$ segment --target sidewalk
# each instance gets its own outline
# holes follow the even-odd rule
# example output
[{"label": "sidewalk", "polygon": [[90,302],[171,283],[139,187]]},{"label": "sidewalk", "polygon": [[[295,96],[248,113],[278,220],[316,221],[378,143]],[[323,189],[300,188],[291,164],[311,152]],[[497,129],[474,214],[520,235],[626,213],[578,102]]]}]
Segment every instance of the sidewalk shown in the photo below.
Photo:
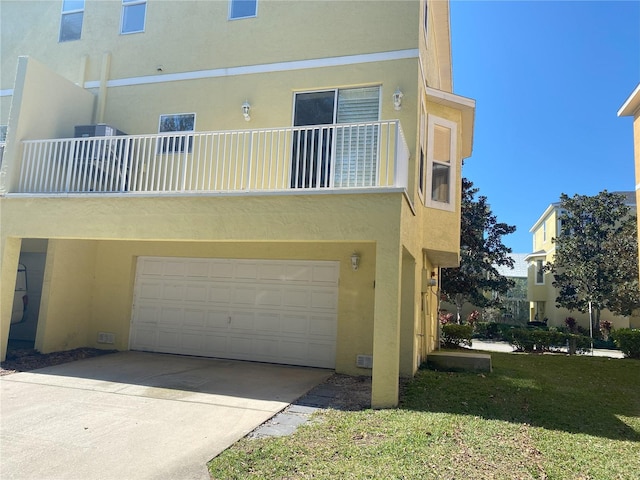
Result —
[{"label": "sidewalk", "polygon": [[[487,340],[473,339],[471,349],[476,350],[499,352],[504,352],[509,353],[514,351],[514,348],[506,342],[490,341]],[[595,349],[593,351],[582,355],[587,355],[600,357],[619,358],[624,358],[624,354],[620,350]]]}]

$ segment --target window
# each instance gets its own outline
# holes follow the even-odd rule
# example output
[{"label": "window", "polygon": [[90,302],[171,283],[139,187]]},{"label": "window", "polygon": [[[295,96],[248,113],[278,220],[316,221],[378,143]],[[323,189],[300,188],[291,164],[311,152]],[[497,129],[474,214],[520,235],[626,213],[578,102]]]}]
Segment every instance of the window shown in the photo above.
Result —
[{"label": "window", "polygon": [[62,11],[59,36],[59,42],[63,42],[77,40],[81,39],[81,35],[83,20],[84,8],[85,0],[63,0],[62,5]]},{"label": "window", "polygon": [[424,0],[423,22],[425,35],[425,42],[428,42],[428,0]]},{"label": "window", "polygon": [[544,264],[543,260],[536,260],[535,267],[535,284],[540,285],[544,284]]},{"label": "window", "polygon": [[379,121],[380,99],[380,86],[296,93],[294,103],[294,126],[303,128],[294,130],[291,172],[291,188],[328,187],[358,187],[374,185],[377,177],[377,166],[379,127],[376,123],[364,123]]},{"label": "window", "polygon": [[229,11],[229,19],[237,19],[255,17],[257,16],[257,0],[230,0]]},{"label": "window", "polygon": [[426,158],[425,152],[426,136],[426,115],[424,106],[423,104],[420,120],[420,127],[419,138],[420,146],[418,171],[418,192],[420,197],[424,200],[425,182],[425,172],[426,164],[425,166]]},{"label": "window", "polygon": [[121,28],[120,33],[124,34],[144,32],[146,15],[146,0],[122,0],[122,9]]},{"label": "window", "polygon": [[[195,113],[189,114],[175,114],[161,115],[159,125],[159,133],[178,132],[195,132]],[[158,144],[158,154],[191,152],[193,143],[193,135],[178,134],[162,136]]]},{"label": "window", "polygon": [[7,125],[0,125],[0,143],[5,143],[6,141],[7,129]]},{"label": "window", "polygon": [[542,234],[543,242],[546,242],[547,240],[547,226],[546,221],[544,221],[542,227]]},{"label": "window", "polygon": [[456,148],[457,128],[455,123],[448,120],[430,115],[428,119],[427,149],[426,188],[430,189],[425,203],[429,206],[449,210],[454,210],[454,200],[455,174],[457,152]]}]

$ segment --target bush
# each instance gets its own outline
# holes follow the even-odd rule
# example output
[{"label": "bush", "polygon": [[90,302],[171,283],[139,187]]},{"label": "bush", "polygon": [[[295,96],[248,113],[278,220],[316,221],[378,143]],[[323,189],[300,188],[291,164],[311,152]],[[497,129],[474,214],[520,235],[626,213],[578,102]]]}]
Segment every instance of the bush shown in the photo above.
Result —
[{"label": "bush", "polygon": [[625,328],[614,331],[611,334],[616,344],[624,354],[627,357],[640,359],[640,330],[636,329]]},{"label": "bush", "polygon": [[454,348],[464,346],[471,346],[472,342],[473,327],[470,325],[460,325],[452,323],[449,323],[442,326],[442,343],[445,348]]},{"label": "bush", "polygon": [[569,345],[569,353],[573,354],[579,351],[586,351],[590,349],[591,343],[590,338],[581,335],[566,333],[556,330],[521,328],[511,329],[509,343],[515,347],[517,351],[530,352],[542,352],[549,351]]}]

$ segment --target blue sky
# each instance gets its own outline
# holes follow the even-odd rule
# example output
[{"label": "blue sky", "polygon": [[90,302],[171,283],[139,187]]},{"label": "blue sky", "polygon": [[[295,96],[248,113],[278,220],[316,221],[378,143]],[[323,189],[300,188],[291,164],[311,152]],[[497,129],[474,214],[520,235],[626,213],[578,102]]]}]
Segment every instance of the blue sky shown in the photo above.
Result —
[{"label": "blue sky", "polygon": [[611,191],[635,190],[633,155],[632,121],[630,117],[617,118],[617,111],[640,81],[640,1],[477,1],[451,0],[451,23],[454,92],[477,101],[473,156],[466,160],[463,172],[487,198],[499,221],[516,225],[517,231],[502,240],[517,253],[530,253],[532,248],[530,229],[549,204],[558,201],[560,193],[594,195],[605,189]]}]

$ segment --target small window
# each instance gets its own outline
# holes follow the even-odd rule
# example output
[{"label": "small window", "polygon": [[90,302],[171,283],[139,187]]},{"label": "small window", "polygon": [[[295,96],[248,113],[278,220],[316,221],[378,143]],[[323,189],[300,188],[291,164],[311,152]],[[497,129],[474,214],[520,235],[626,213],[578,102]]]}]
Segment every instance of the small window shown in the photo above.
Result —
[{"label": "small window", "polygon": [[62,42],[77,40],[81,38],[85,0],[63,0],[62,5],[62,11],[59,36],[59,41]]},{"label": "small window", "polygon": [[424,0],[424,7],[423,16],[424,14],[423,21],[425,38],[425,42],[428,42],[428,0]]},{"label": "small window", "polygon": [[455,123],[435,116],[429,116],[428,122],[427,153],[427,173],[426,188],[431,188],[426,200],[428,206],[449,210],[454,210],[454,196],[456,161],[457,156],[456,149],[457,127]]},{"label": "small window", "polygon": [[144,32],[146,16],[146,0],[122,0],[121,34],[137,33]]},{"label": "small window", "polygon": [[6,142],[7,130],[7,125],[0,125],[0,143],[4,143]]},{"label": "small window", "polygon": [[544,265],[543,260],[537,260],[535,266],[535,282],[538,286],[544,284],[544,269],[543,271]]},{"label": "small window", "polygon": [[543,242],[546,242],[547,240],[547,226],[546,221],[544,221],[542,227],[542,232]]},{"label": "small window", "polygon": [[418,175],[418,191],[420,198],[424,199],[425,183],[426,157],[425,152],[426,136],[426,117],[424,105],[423,104],[420,120],[420,130],[419,134],[420,150],[419,156]]},{"label": "small window", "polygon": [[[180,132],[195,132],[195,114],[191,113],[189,114],[177,114],[161,115],[159,125],[159,133]],[[158,154],[192,152],[193,135],[186,135],[183,133],[176,134],[163,136],[160,140],[158,146]]]},{"label": "small window", "polygon": [[257,16],[257,0],[230,0],[229,13],[229,19],[237,19],[255,17]]}]

